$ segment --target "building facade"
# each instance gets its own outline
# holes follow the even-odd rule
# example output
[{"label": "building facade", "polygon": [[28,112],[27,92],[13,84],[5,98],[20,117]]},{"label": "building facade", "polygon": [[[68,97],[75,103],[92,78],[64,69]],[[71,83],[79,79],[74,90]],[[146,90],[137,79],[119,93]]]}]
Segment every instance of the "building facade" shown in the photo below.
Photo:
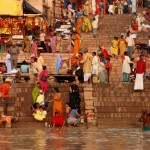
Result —
[{"label": "building facade", "polygon": [[54,0],[28,0],[29,3],[37,9],[43,13],[47,20],[50,25],[54,17],[54,6],[53,8],[54,4]]}]

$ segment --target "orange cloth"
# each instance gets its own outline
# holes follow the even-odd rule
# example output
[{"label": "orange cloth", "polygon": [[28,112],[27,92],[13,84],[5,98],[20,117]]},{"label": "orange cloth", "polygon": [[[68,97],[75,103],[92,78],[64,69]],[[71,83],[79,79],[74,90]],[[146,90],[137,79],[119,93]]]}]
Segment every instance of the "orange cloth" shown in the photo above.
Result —
[{"label": "orange cloth", "polygon": [[62,100],[60,94],[55,94],[54,99],[53,113],[53,117],[55,114],[55,112],[57,112],[61,114],[63,113]]},{"label": "orange cloth", "polygon": [[3,72],[3,68],[1,66],[0,68],[0,72]]},{"label": "orange cloth", "polygon": [[74,38],[74,49],[73,53],[76,54],[79,52],[80,44],[80,37],[77,33]]},{"label": "orange cloth", "polygon": [[10,87],[11,86],[7,83],[5,83],[1,86],[0,87],[0,91],[2,94],[3,99],[4,98],[8,98],[9,96],[9,92],[8,94]]},{"label": "orange cloth", "polygon": [[132,27],[133,30],[138,30],[138,24],[134,24]]},{"label": "orange cloth", "polygon": [[75,68],[77,63],[78,65],[78,59],[75,54],[71,57],[71,68],[75,66]]},{"label": "orange cloth", "polygon": [[77,19],[76,30],[77,33],[80,34],[81,34],[82,21],[82,18],[81,17]]},{"label": "orange cloth", "polygon": [[8,123],[9,125],[11,122],[11,118],[6,116],[7,117],[4,117],[0,118],[0,125],[4,122]]}]

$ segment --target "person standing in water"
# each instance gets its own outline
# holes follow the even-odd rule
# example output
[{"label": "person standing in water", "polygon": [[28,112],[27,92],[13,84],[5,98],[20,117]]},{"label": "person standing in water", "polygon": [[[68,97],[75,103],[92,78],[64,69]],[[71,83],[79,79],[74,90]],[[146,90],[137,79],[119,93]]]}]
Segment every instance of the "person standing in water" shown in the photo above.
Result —
[{"label": "person standing in water", "polygon": [[2,94],[3,107],[3,111],[4,115],[7,115],[7,110],[9,102],[9,92],[11,79],[7,78],[5,81],[5,83],[1,86],[0,87],[0,91]]}]

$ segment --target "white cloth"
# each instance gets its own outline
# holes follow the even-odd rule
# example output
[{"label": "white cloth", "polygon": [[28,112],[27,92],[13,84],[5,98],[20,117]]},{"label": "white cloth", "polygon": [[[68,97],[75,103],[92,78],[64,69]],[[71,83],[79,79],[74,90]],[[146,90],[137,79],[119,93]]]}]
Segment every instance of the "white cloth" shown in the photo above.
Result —
[{"label": "white cloth", "polygon": [[45,33],[41,33],[40,36],[40,41],[45,41]]},{"label": "white cloth", "polygon": [[113,5],[109,5],[109,10],[108,8],[109,13],[115,14],[114,10],[113,9],[114,6]]},{"label": "white cloth", "polygon": [[38,70],[37,62],[34,62],[33,65],[33,73],[36,74],[38,73],[37,68]]},{"label": "white cloth", "polygon": [[94,15],[96,11],[96,4],[95,0],[92,0],[92,9]]},{"label": "white cloth", "polygon": [[135,44],[135,43],[132,37],[130,36],[126,38],[127,46],[134,46]]},{"label": "white cloth", "polygon": [[130,74],[131,73],[130,62],[131,62],[129,57],[127,56],[125,56],[125,60],[124,58],[123,63],[122,72]]},{"label": "white cloth", "polygon": [[72,9],[72,5],[70,3],[67,8],[68,8],[68,11],[74,13],[74,12],[76,10]]},{"label": "white cloth", "polygon": [[96,21],[98,26],[99,22],[99,15],[96,15],[95,18]]},{"label": "white cloth", "polygon": [[98,28],[98,25],[97,20],[94,20],[92,23],[92,27],[96,29]]},{"label": "white cloth", "polygon": [[84,82],[88,81],[91,76],[91,73],[84,73]]},{"label": "white cloth", "polygon": [[11,71],[11,55],[8,53],[6,56],[6,61],[7,73],[10,73]]},{"label": "white cloth", "polygon": [[97,56],[94,56],[92,60],[92,74],[98,75],[98,69],[99,65],[98,58]]},{"label": "white cloth", "polygon": [[39,75],[42,70],[43,70],[44,62],[43,58],[40,56],[39,55],[37,62],[38,69],[39,73]]},{"label": "white cloth", "polygon": [[136,77],[134,86],[134,90],[143,90],[144,89],[143,82],[143,74],[136,74]]},{"label": "white cloth", "polygon": [[105,71],[105,64],[103,62],[99,62],[99,72],[104,71]]}]

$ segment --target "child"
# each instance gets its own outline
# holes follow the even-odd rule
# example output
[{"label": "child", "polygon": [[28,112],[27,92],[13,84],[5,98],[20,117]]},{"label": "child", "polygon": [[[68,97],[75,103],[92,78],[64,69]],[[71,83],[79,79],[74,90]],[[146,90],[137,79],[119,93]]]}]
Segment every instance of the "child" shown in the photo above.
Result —
[{"label": "child", "polygon": [[135,80],[135,69],[133,63],[131,63],[130,66],[131,70],[130,77],[130,81],[133,83]]},{"label": "child", "polygon": [[36,109],[33,110],[33,116],[35,120],[42,121],[45,119],[46,119],[47,111],[46,113],[45,107],[41,107],[38,102],[36,105]]},{"label": "child", "polygon": [[67,120],[71,111],[71,109],[68,103],[66,103],[66,118]]},{"label": "child", "polygon": [[65,123],[64,118],[59,112],[55,112],[55,116],[53,117],[52,118],[50,121],[52,124],[53,128],[56,127],[62,127],[63,128]]},{"label": "child", "polygon": [[110,78],[112,69],[112,64],[110,62],[110,58],[108,58],[107,57],[105,66],[107,73],[108,84],[110,82]]}]

